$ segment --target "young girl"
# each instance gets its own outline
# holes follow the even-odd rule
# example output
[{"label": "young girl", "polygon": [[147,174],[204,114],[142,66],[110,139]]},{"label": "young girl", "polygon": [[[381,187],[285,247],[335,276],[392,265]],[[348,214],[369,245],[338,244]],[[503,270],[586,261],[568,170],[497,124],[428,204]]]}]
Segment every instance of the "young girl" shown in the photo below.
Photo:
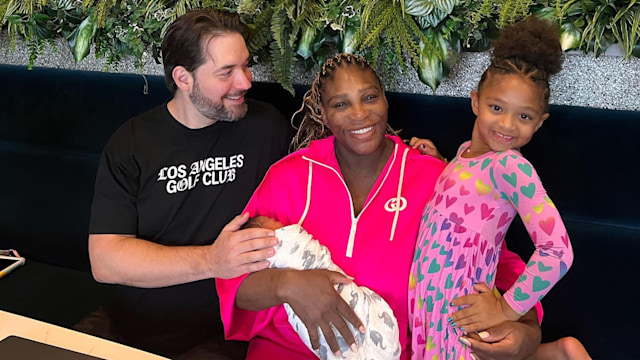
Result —
[{"label": "young girl", "polygon": [[[477,91],[471,91],[472,108],[476,118],[471,140],[461,145],[456,156],[438,179],[434,193],[424,211],[410,276],[409,291],[413,358],[469,359],[469,349],[457,339],[464,333],[484,330],[507,320],[517,320],[537,303],[566,272],[571,265],[573,256],[566,230],[558,212],[546,193],[532,165],[520,154],[519,149],[527,143],[549,115],[546,111],[549,97],[549,76],[560,71],[562,56],[557,31],[548,23],[533,17],[505,28],[494,42],[491,63],[481,78]],[[488,289],[494,286],[497,261],[506,232],[516,213],[520,216],[536,247],[525,271],[503,297],[497,297]],[[481,293],[468,298],[471,305],[454,314],[459,308],[453,306],[452,299],[477,292]]]}]

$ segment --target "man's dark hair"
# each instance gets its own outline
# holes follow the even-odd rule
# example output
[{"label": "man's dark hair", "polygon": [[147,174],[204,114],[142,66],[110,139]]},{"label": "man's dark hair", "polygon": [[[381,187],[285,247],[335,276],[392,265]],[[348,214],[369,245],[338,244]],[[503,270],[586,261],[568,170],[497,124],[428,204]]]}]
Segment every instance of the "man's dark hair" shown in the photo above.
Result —
[{"label": "man's dark hair", "polygon": [[206,44],[213,38],[223,34],[236,33],[242,35],[246,42],[250,30],[239,18],[236,14],[208,9],[196,9],[188,12],[176,19],[169,27],[164,37],[162,45],[162,56],[167,87],[174,94],[177,87],[172,75],[173,69],[177,66],[184,66],[190,73],[204,63],[207,55]]}]

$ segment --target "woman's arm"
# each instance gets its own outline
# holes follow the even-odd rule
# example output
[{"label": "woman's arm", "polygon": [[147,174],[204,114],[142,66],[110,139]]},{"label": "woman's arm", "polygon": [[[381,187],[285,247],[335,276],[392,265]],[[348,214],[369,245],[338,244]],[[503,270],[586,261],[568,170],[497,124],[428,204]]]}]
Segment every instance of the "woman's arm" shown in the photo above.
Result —
[{"label": "woman's arm", "polygon": [[363,324],[352,309],[335,290],[334,284],[349,284],[352,280],[339,273],[325,270],[266,269],[247,276],[238,288],[235,305],[242,309],[256,311],[287,303],[308,329],[311,344],[316,349],[320,347],[318,329],[319,327],[331,349],[334,353],[340,349],[336,338],[332,330],[332,326],[338,330],[348,344],[355,345],[355,339],[344,319],[351,322],[353,326],[364,332]]}]

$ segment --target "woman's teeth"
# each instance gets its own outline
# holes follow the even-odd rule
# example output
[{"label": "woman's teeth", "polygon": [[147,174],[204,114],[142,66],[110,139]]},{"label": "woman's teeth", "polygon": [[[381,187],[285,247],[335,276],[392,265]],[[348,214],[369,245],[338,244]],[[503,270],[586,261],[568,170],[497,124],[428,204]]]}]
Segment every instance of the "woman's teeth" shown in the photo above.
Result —
[{"label": "woman's teeth", "polygon": [[362,129],[350,131],[354,134],[355,134],[359,135],[364,134],[372,130],[373,128],[373,126],[365,128]]}]

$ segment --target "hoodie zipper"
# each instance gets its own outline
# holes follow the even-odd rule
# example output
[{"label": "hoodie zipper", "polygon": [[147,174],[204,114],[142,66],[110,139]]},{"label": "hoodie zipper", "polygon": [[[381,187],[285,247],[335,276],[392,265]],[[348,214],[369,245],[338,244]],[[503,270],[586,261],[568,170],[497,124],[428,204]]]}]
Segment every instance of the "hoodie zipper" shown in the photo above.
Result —
[{"label": "hoodie zipper", "polygon": [[[355,237],[359,218],[364,212],[376,196],[384,184],[394,165],[397,153],[398,145],[394,143],[394,149],[391,162],[383,179],[370,200],[364,206],[357,217],[355,216],[353,208],[353,201],[349,190],[344,180],[340,175],[338,171],[332,167],[323,163],[311,159],[305,156],[302,158],[308,161],[319,165],[331,170],[337,175],[344,187],[348,195],[351,214],[351,226],[346,251],[346,257],[351,258],[353,254],[353,250],[355,241]],[[307,201],[310,201],[310,194],[308,194]]]}]

